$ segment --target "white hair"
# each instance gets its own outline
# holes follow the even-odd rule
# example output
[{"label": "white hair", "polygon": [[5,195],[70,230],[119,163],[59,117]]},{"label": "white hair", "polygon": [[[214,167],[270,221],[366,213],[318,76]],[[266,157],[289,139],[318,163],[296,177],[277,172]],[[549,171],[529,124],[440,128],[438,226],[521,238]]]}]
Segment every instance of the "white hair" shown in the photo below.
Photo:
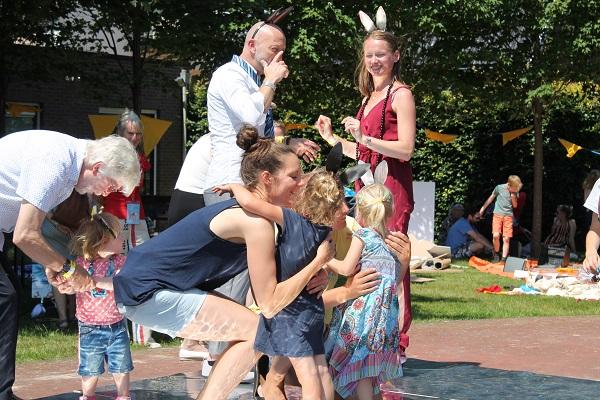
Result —
[{"label": "white hair", "polygon": [[104,138],[88,142],[87,147],[86,161],[90,166],[99,162],[103,164],[99,171],[104,175],[116,181],[122,188],[121,192],[128,197],[137,185],[140,183],[141,173],[137,152],[133,145],[125,138],[113,135]]}]

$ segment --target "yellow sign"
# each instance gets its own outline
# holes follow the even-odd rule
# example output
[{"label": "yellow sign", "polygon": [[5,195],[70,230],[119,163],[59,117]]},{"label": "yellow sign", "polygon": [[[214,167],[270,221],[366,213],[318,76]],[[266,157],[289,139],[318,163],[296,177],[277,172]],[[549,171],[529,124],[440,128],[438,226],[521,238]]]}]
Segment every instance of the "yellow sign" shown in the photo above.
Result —
[{"label": "yellow sign", "polygon": [[[142,115],[141,120],[144,127],[144,137],[143,141],[144,145],[144,152],[146,156],[150,154],[173,122],[170,121],[152,118]],[[94,134],[97,139],[107,136],[113,133],[119,119],[120,115],[88,115]]]}]

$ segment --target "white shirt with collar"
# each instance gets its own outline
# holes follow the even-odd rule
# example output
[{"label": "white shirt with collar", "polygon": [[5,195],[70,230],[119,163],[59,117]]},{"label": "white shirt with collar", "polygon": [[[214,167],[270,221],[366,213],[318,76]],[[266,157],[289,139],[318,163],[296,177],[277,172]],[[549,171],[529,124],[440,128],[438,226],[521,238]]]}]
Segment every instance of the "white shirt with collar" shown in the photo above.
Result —
[{"label": "white shirt with collar", "polygon": [[584,204],[584,207],[593,212],[598,214],[599,210],[598,209],[600,205],[599,203],[600,199],[600,178],[594,184],[593,188],[587,198]]},{"label": "white shirt with collar", "polygon": [[208,87],[207,96],[208,121],[211,138],[211,149],[212,157],[205,183],[207,189],[219,184],[234,183],[241,183],[240,168],[243,150],[236,145],[236,135],[243,123],[249,123],[257,128],[260,136],[264,135],[266,112],[264,105],[264,98],[253,78],[236,63],[230,62],[220,67],[214,72]]},{"label": "white shirt with collar", "polygon": [[[87,141],[54,131],[38,130],[30,130],[9,134],[0,139],[0,232],[12,232],[15,227],[22,200],[26,201],[46,213],[68,198],[77,183],[86,153]],[[0,252],[4,243],[4,235],[0,235]]]},{"label": "white shirt with collar", "polygon": [[189,193],[199,194],[202,195],[206,187],[205,182],[208,169],[211,159],[211,147],[210,134],[205,134],[197,140],[187,153],[186,157],[180,171],[178,179],[175,186],[175,189]]}]

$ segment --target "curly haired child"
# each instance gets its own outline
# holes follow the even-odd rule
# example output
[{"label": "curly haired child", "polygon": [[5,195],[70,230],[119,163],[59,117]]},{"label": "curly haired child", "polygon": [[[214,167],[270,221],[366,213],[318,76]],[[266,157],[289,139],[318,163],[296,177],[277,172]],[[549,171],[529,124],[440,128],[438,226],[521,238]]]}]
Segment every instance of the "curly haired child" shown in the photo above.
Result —
[{"label": "curly haired child", "polygon": [[79,400],[96,400],[95,392],[99,376],[104,373],[105,359],[108,365],[108,371],[112,374],[117,390],[117,400],[129,400],[129,373],[133,368],[126,322],[116,305],[114,297],[112,278],[124,264],[125,256],[121,255],[123,238],[121,224],[114,215],[106,213],[98,213],[81,225],[73,239],[71,246],[73,253],[79,255],[75,262],[86,269],[96,283],[96,287],[88,292],[78,293],[76,299],[76,315],[79,325],[79,364],[78,373],[82,378],[82,395]]}]

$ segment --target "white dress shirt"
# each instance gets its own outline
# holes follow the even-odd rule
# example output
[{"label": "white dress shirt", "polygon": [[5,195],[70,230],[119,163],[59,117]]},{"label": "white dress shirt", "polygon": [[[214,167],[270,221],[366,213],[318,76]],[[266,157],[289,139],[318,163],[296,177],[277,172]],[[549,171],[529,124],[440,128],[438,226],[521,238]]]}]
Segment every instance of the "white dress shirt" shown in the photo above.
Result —
[{"label": "white dress shirt", "polygon": [[175,189],[189,193],[199,194],[203,194],[205,187],[206,176],[211,159],[211,147],[210,134],[205,134],[198,139],[190,149],[187,154],[176,182]]},{"label": "white dress shirt", "polygon": [[207,104],[209,129],[211,137],[211,150],[212,156],[205,184],[207,189],[219,184],[234,183],[241,183],[240,168],[243,150],[237,146],[236,141],[237,132],[243,123],[249,123],[257,128],[260,136],[264,135],[265,120],[267,111],[264,107],[264,97],[252,77],[237,64],[233,62],[229,62],[216,70],[213,74],[207,92]]},{"label": "white dress shirt", "polygon": [[[78,180],[86,152],[87,141],[57,132],[42,130],[30,130],[10,134],[0,139],[0,232],[13,232],[23,199],[42,211],[47,213],[70,196]],[[0,252],[4,243],[3,233],[0,237]]]},{"label": "white dress shirt", "polygon": [[599,208],[600,192],[600,179],[598,179],[595,183],[593,187],[584,204],[584,207],[595,213],[599,213],[598,206]]}]

